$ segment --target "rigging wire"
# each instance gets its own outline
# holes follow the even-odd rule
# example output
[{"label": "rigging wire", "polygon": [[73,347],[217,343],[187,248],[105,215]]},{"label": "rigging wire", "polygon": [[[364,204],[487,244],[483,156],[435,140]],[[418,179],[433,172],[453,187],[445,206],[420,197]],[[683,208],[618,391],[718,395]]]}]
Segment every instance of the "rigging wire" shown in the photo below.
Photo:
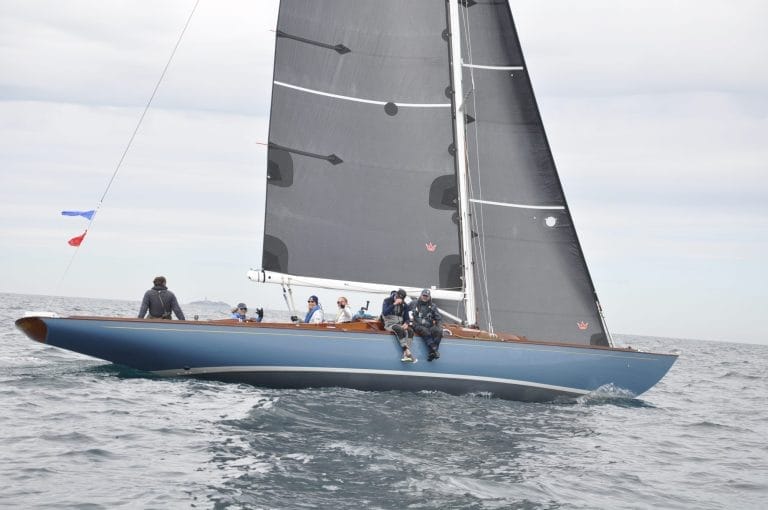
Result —
[{"label": "rigging wire", "polygon": [[[482,290],[484,297],[483,310],[487,317],[488,323],[487,329],[490,333],[494,333],[493,320],[488,287],[487,266],[484,225],[484,218],[482,205],[471,203],[472,215],[478,227],[479,235],[477,241],[479,260],[479,279],[482,284]],[[470,9],[463,9],[462,16],[467,43],[467,55],[469,67],[470,80],[472,85],[471,89],[473,109],[477,116],[477,97],[473,63],[473,57],[469,16]],[[483,197],[482,186],[479,144],[477,121],[473,127],[475,143],[475,159],[479,197]],[[472,180],[468,179],[470,194],[474,195]],[[465,131],[468,129],[465,123]]]},{"label": "rigging wire", "polygon": [[[198,6],[200,0],[196,0],[194,5],[163,69],[135,127],[108,183],[87,225],[83,235],[86,235],[94,221],[109,191],[134,140],[166,74],[174,57],[184,35]],[[80,249],[80,245],[78,245],[63,273],[61,278],[56,288],[57,295],[60,288]]]}]

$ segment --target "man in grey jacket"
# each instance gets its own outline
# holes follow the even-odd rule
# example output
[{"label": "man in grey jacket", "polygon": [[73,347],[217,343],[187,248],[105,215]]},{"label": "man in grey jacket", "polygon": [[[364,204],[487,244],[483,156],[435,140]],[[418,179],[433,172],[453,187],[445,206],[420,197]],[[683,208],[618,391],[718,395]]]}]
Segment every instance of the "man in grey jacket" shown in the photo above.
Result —
[{"label": "man in grey jacket", "polygon": [[171,319],[171,312],[173,312],[179,320],[185,320],[185,317],[179,305],[175,294],[169,290],[166,285],[166,278],[162,276],[154,277],[153,282],[154,286],[145,292],[142,302],[138,317],[143,319],[149,311],[149,318],[158,319]]}]

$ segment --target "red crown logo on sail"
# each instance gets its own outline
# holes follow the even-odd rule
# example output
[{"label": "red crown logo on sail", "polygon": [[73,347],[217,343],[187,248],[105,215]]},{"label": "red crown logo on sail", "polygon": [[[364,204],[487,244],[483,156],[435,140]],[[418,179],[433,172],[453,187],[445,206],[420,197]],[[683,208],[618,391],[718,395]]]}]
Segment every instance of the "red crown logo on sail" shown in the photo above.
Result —
[{"label": "red crown logo on sail", "polygon": [[577,323],[578,328],[581,330],[585,330],[588,328],[589,324],[589,323],[582,321],[581,321]]},{"label": "red crown logo on sail", "polygon": [[426,248],[429,252],[435,252],[437,246],[431,242],[425,244]]}]

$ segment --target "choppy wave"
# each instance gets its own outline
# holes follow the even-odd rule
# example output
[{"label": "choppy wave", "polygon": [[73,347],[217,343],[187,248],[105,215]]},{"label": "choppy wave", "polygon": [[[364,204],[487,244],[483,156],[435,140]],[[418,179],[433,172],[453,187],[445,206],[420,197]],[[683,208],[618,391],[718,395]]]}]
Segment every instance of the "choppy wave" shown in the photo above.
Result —
[{"label": "choppy wave", "polygon": [[[74,306],[65,298],[0,295],[0,315],[7,326],[0,331],[0,397],[4,409],[0,416],[0,479],[0,503],[10,508],[363,508],[741,508],[764,508],[768,499],[768,448],[764,439],[768,413],[764,404],[768,389],[768,347],[657,338],[621,337],[624,342],[649,351],[680,351],[680,360],[655,388],[639,398],[612,386],[582,397],[546,404],[510,403],[483,393],[458,397],[435,392],[364,392],[346,389],[273,390],[244,385],[158,378],[28,341],[11,323],[27,309],[47,309],[59,312],[133,316],[139,303],[107,300],[80,300]],[[189,310],[206,319],[206,310]]]}]

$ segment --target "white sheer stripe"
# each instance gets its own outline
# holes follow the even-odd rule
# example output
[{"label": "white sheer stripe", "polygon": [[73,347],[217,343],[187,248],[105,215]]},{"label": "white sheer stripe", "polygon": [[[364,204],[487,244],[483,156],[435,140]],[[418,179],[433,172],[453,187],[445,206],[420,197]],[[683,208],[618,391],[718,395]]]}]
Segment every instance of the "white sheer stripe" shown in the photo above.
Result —
[{"label": "white sheer stripe", "polygon": [[235,372],[266,373],[274,372],[283,373],[328,374],[355,374],[421,378],[430,378],[448,380],[457,380],[487,382],[514,385],[537,388],[547,389],[576,394],[588,394],[589,390],[522,380],[472,375],[434,372],[422,372],[398,370],[363,369],[327,367],[283,366],[261,366],[245,365],[243,366],[218,366],[183,369],[174,369],[153,371],[152,373],[162,376],[178,376],[222,374]]}]

